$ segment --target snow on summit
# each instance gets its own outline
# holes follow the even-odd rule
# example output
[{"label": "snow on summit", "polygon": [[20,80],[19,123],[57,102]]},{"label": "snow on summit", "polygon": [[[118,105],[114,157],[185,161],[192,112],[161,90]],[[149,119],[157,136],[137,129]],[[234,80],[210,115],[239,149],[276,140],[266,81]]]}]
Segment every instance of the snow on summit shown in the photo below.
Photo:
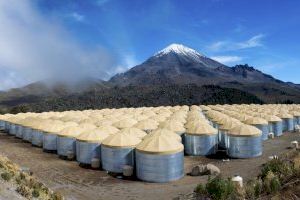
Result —
[{"label": "snow on summit", "polygon": [[156,53],[154,56],[158,57],[171,53],[173,53],[189,57],[194,59],[197,60],[200,58],[198,57],[205,57],[205,56],[199,53],[195,50],[185,46],[181,44],[171,44],[162,50]]}]

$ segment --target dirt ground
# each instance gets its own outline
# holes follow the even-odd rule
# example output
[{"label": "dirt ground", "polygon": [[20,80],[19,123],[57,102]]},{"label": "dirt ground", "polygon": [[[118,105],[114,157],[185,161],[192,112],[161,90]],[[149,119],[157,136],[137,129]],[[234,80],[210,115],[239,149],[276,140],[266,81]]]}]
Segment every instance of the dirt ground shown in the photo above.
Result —
[{"label": "dirt ground", "polygon": [[[183,194],[192,192],[196,185],[207,180],[207,176],[193,177],[187,175],[180,180],[173,182],[163,184],[151,183],[147,183],[136,180],[123,180],[112,177],[104,171],[87,169],[81,167],[74,161],[67,161],[59,159],[57,155],[43,152],[41,148],[32,147],[31,144],[22,142],[22,140],[9,136],[4,133],[0,133],[0,154],[8,157],[9,159],[22,167],[29,168],[38,179],[52,189],[61,193],[68,199],[80,200],[83,199],[97,200],[101,199],[110,200],[118,199],[116,200],[151,199],[171,199]],[[274,155],[278,155],[288,150],[291,141],[300,139],[299,133],[287,133],[280,137],[266,141],[263,143],[264,149],[263,154],[260,158],[246,159],[235,159],[225,162],[221,159],[201,157],[185,157],[185,170],[187,174],[193,165],[210,163],[214,164],[221,169],[222,174],[226,177],[236,175],[240,175],[246,180],[258,175],[260,166],[267,161],[269,156]]]}]

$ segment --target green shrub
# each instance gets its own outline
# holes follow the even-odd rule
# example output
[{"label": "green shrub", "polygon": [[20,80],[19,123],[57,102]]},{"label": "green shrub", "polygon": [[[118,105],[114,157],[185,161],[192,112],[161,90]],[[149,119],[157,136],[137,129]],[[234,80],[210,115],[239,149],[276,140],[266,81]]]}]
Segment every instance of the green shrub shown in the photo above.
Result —
[{"label": "green shrub", "polygon": [[40,196],[40,191],[37,189],[33,189],[32,194],[32,196],[36,198]]},{"label": "green shrub", "polygon": [[253,199],[253,200],[258,198],[262,192],[263,191],[263,187],[262,180],[260,179],[256,179],[254,180],[250,180],[245,186],[245,195],[246,199]]},{"label": "green shrub", "polygon": [[290,175],[293,171],[293,170],[292,166],[282,160],[276,159],[274,159],[266,163],[263,167],[261,171],[261,175],[260,175],[262,178],[263,179],[267,176],[269,172],[271,172],[278,176],[279,178],[283,178],[288,175]]},{"label": "green shrub", "polygon": [[12,177],[12,174],[7,172],[3,172],[1,175],[2,179],[6,181],[10,181]]},{"label": "green shrub", "polygon": [[267,193],[272,194],[273,194],[279,191],[280,187],[281,186],[280,181],[278,177],[272,172],[270,170],[264,180],[264,188]]},{"label": "green shrub", "polygon": [[198,184],[194,191],[195,193],[203,195],[207,195],[207,191],[206,190],[205,185],[201,184]]},{"label": "green shrub", "polygon": [[54,192],[55,193],[52,193],[49,200],[64,200],[63,196],[58,193]]},{"label": "green shrub", "polygon": [[30,188],[26,187],[28,186],[23,185],[19,185],[16,190],[18,193],[26,198],[30,198],[31,196]]},{"label": "green shrub", "polygon": [[228,199],[231,194],[234,193],[235,188],[231,180],[227,179],[223,179],[219,176],[216,177],[212,179],[209,179],[207,184],[206,185],[206,189],[210,197],[213,199],[219,200],[223,200]]}]

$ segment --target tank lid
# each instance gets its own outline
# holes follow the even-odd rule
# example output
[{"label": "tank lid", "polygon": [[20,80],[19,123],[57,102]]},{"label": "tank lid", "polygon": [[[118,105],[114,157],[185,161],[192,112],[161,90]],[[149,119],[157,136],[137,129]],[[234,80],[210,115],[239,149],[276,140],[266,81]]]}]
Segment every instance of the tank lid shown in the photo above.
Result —
[{"label": "tank lid", "polygon": [[129,128],[125,128],[120,130],[120,132],[122,132],[124,134],[132,135],[141,139],[145,137],[145,136],[148,134],[140,129],[133,127]]},{"label": "tank lid", "polygon": [[120,131],[119,129],[113,126],[107,125],[103,125],[105,126],[100,126],[98,129],[111,135],[116,133]]},{"label": "tank lid", "polygon": [[157,128],[158,126],[158,122],[152,119],[147,119],[140,121],[136,124],[133,126],[142,130],[153,130]]},{"label": "tank lid", "polygon": [[191,135],[214,135],[218,133],[217,129],[214,128],[210,125],[206,123],[198,123],[197,125],[189,127],[187,130],[186,134]]},{"label": "tank lid", "polygon": [[69,127],[63,128],[62,130],[58,132],[58,135],[64,137],[70,137],[74,138],[78,136],[80,134],[86,130],[78,126],[71,126]]},{"label": "tank lid", "polygon": [[101,129],[97,128],[92,130],[87,130],[78,135],[76,139],[80,141],[96,143],[100,143],[106,138],[111,135],[106,132],[103,132]]},{"label": "tank lid", "polygon": [[128,128],[133,126],[138,122],[135,120],[130,118],[126,118],[124,119],[123,119],[114,123],[113,122],[113,126],[114,126],[121,129],[124,128]]},{"label": "tank lid", "polygon": [[250,117],[252,118],[248,118],[245,122],[246,124],[253,125],[267,125],[268,123],[269,122],[265,120],[265,119],[257,117]]},{"label": "tank lid", "polygon": [[254,136],[260,136],[262,134],[261,130],[260,130],[257,128],[253,126],[245,124],[239,124],[239,125],[230,130],[229,131],[228,135],[237,136],[247,136],[245,137]]},{"label": "tank lid", "polygon": [[111,135],[104,140],[102,141],[102,145],[114,148],[125,148],[134,147],[141,142],[141,141],[142,140],[137,137],[132,135],[121,133],[123,132],[118,132],[117,134]]},{"label": "tank lid", "polygon": [[277,115],[277,116],[284,119],[291,119],[294,117],[292,115],[285,112],[282,112]]},{"label": "tank lid", "polygon": [[274,115],[266,115],[265,119],[270,122],[278,122],[282,121],[280,118]]},{"label": "tank lid", "polygon": [[168,137],[168,135],[161,134],[159,135],[153,136],[148,138],[144,140],[138,145],[137,145],[136,149],[143,152],[153,154],[171,154],[183,151],[184,148],[183,145],[174,138],[170,137]]},{"label": "tank lid", "polygon": [[169,120],[165,121],[161,123],[160,123],[159,127],[164,129],[168,129],[175,132],[185,132],[185,129],[183,123],[175,120]]},{"label": "tank lid", "polygon": [[228,120],[228,121],[220,126],[219,127],[220,130],[224,130],[227,131],[232,129],[242,123],[238,120],[231,118],[229,119]]},{"label": "tank lid", "polygon": [[160,128],[159,128],[155,130],[150,133],[143,138],[143,140],[148,139],[148,138],[157,136],[162,135],[166,135],[171,138],[175,138],[178,142],[182,142],[180,141],[182,140],[180,136],[174,132],[168,129]]}]

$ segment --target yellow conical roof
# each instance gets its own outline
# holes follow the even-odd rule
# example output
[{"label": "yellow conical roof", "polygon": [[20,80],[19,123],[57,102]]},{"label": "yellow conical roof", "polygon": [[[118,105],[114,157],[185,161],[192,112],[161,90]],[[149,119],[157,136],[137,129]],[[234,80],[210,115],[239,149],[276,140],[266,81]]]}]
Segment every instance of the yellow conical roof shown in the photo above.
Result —
[{"label": "yellow conical roof", "polygon": [[213,128],[213,127],[206,123],[198,123],[197,125],[190,127],[187,129],[186,134],[193,135],[214,135],[218,133],[217,129]]},{"label": "yellow conical roof", "polygon": [[113,126],[114,126],[120,129],[124,128],[128,128],[133,126],[138,122],[135,120],[130,118],[126,118],[124,119],[123,119],[119,121],[114,123]]},{"label": "yellow conical roof", "polygon": [[255,117],[250,117],[252,118],[248,118],[245,122],[246,124],[253,125],[264,125],[268,124],[268,121],[264,120],[266,119]]},{"label": "yellow conical roof", "polygon": [[157,129],[153,131],[144,137],[143,139],[146,139],[152,137],[154,135],[166,135],[171,138],[171,137],[176,139],[179,142],[181,142],[182,138],[181,140],[181,137],[174,132],[168,129],[160,128],[158,129]]},{"label": "yellow conical roof", "polygon": [[93,124],[89,123],[82,123],[78,125],[79,127],[85,130],[91,130],[97,128],[97,126]]},{"label": "yellow conical roof", "polygon": [[293,116],[285,112],[281,112],[283,113],[279,113],[277,116],[283,119],[292,119],[293,117]]},{"label": "yellow conical roof", "polygon": [[241,124],[241,122],[235,119],[230,119],[230,120],[223,124],[224,125],[219,126],[219,130],[223,130],[227,131],[232,129],[240,124]]},{"label": "yellow conical roof", "polygon": [[253,126],[245,124],[241,124],[237,126],[230,130],[229,131],[228,135],[241,136],[260,136],[262,132],[257,128]]},{"label": "yellow conical roof", "polygon": [[267,115],[264,117],[267,121],[272,122],[278,122],[282,121],[280,118],[274,115]]},{"label": "yellow conical roof", "polygon": [[152,119],[147,119],[140,121],[136,124],[133,126],[142,130],[153,130],[157,128],[159,123],[156,121]]},{"label": "yellow conical roof", "polygon": [[101,129],[97,128],[96,129],[90,130],[85,131],[78,135],[76,139],[80,141],[91,142],[96,143],[100,143],[109,136],[111,135],[106,132],[103,132]]},{"label": "yellow conical roof", "polygon": [[171,120],[167,120],[167,121],[160,123],[159,127],[161,128],[168,129],[175,132],[185,132],[185,129],[183,123],[179,122],[180,121]]},{"label": "yellow conical roof", "polygon": [[120,132],[123,132],[121,133],[132,135],[141,139],[145,137],[145,136],[148,134],[140,129],[133,127],[129,128],[125,128],[120,130]]},{"label": "yellow conical roof", "polygon": [[98,128],[98,129],[111,135],[116,133],[120,131],[119,129],[113,126],[105,125],[107,126],[102,126]]},{"label": "yellow conical roof", "polygon": [[67,137],[74,137],[74,138],[78,136],[80,134],[86,130],[78,126],[71,126],[66,128],[65,128],[60,131],[59,131],[58,135],[60,136]]},{"label": "yellow conical roof", "polygon": [[136,149],[143,152],[154,154],[168,154],[175,153],[183,151],[184,148],[183,145],[174,138],[171,138],[164,134],[157,134],[144,140],[138,145],[137,145]]},{"label": "yellow conical roof", "polygon": [[109,146],[107,147],[120,148],[127,148],[134,147],[142,141],[137,137],[132,135],[121,133],[123,132],[118,132],[117,134],[111,135],[104,140],[102,141],[102,145]]}]

